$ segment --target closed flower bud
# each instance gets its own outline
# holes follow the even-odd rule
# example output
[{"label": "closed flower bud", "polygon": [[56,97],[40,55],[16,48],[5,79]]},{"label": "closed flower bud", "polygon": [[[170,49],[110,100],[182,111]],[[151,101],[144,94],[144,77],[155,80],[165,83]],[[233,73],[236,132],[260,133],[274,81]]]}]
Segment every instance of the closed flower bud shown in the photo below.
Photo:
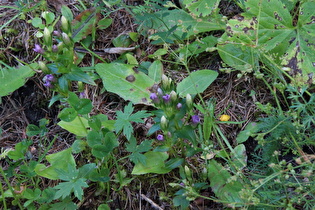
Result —
[{"label": "closed flower bud", "polygon": [[177,109],[181,109],[182,108],[182,104],[180,103],[179,102],[176,106]]},{"label": "closed flower bud", "polygon": [[63,32],[62,35],[62,37],[64,44],[68,46],[71,45],[71,41],[69,37],[66,33]]},{"label": "closed flower bud", "polygon": [[44,29],[43,39],[44,37],[44,42],[46,46],[51,46],[52,43],[51,34],[48,28],[46,26]]},{"label": "closed flower bud", "polygon": [[47,74],[48,72],[49,74],[49,70],[44,62],[40,61],[38,63],[40,68],[43,72]]},{"label": "closed flower bud", "polygon": [[161,119],[160,125],[162,130],[165,131],[167,129],[168,123],[166,118],[164,117],[166,116],[162,116]]},{"label": "closed flower bud", "polygon": [[163,92],[161,88],[158,88],[157,91],[158,95],[161,96],[163,95]]},{"label": "closed flower bud", "polygon": [[150,95],[150,99],[151,99],[153,103],[157,103],[159,100],[159,99],[156,93],[151,93]]},{"label": "closed flower bud", "polygon": [[163,74],[162,77],[162,86],[164,90],[169,90],[170,88],[171,82],[172,80],[167,77],[167,76]]},{"label": "closed flower bud", "polygon": [[58,46],[54,44],[52,47],[52,51],[54,52],[58,52]]},{"label": "closed flower bud", "polygon": [[177,94],[173,89],[170,93],[170,97],[172,102],[175,102],[177,99]]},{"label": "closed flower bud", "polygon": [[186,97],[186,103],[188,110],[191,110],[193,107],[193,103],[192,98],[190,94],[187,94]]},{"label": "closed flower bud", "polygon": [[163,96],[162,97],[165,103],[168,103],[170,100],[171,96],[168,94],[167,94]]},{"label": "closed flower bud", "polygon": [[63,16],[61,18],[61,23],[62,31],[68,33],[69,31],[69,23],[67,19]]}]

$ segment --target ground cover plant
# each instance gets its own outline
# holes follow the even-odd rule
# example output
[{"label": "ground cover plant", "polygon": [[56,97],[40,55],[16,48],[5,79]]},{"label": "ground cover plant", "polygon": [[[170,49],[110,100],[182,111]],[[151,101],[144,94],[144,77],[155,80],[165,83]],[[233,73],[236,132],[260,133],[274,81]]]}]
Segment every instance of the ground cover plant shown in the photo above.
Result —
[{"label": "ground cover plant", "polygon": [[[313,75],[315,70],[314,42],[315,32],[315,1],[279,0],[262,1],[258,0],[202,0],[164,1],[160,0],[130,1],[19,1],[2,3],[0,8],[7,12],[0,16],[6,23],[1,25],[1,62],[0,83],[1,163],[0,202],[3,209],[173,209],[313,209],[315,205],[314,184],[314,111],[315,103]],[[22,26],[26,26],[24,32],[18,31]]]}]

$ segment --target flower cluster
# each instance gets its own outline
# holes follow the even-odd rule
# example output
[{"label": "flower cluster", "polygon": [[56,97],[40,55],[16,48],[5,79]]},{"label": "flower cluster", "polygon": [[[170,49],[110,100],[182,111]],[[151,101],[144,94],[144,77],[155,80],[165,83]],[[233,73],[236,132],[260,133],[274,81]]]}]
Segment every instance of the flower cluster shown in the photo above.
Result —
[{"label": "flower cluster", "polygon": [[44,87],[45,86],[50,88],[54,86],[53,85],[52,83],[56,80],[55,79],[54,75],[50,74],[47,74],[43,79],[44,83]]}]

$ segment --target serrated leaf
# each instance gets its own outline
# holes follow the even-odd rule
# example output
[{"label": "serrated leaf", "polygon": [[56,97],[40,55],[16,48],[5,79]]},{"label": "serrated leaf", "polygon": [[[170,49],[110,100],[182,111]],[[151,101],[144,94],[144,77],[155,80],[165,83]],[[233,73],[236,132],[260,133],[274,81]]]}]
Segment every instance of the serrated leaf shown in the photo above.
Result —
[{"label": "serrated leaf", "polygon": [[132,102],[136,104],[150,104],[150,99],[149,101],[150,93],[149,89],[154,85],[154,80],[149,77],[142,72],[133,70],[134,65],[130,65],[118,63],[110,63],[108,64],[97,64],[95,68],[97,72],[100,76],[107,91],[112,92],[117,94],[126,100],[130,100]]},{"label": "serrated leaf", "polygon": [[193,72],[187,77],[177,85],[177,93],[182,97],[186,96],[188,94],[194,94],[201,93],[217,78],[218,74],[216,71],[208,70],[200,70]]},{"label": "serrated leaf", "polygon": [[22,66],[18,68],[10,68],[12,67],[2,68],[0,71],[0,82],[1,86],[0,91],[0,97],[5,96],[9,94],[25,84],[25,80],[35,74],[35,72],[32,68],[35,68],[39,65],[35,64],[31,64],[32,67],[26,66]]},{"label": "serrated leaf", "polygon": [[[221,42],[218,46],[219,53],[224,62],[239,70],[246,71],[258,66],[258,59],[270,68],[279,71],[282,67],[286,67],[290,69],[290,74],[297,77],[301,83],[314,83],[313,75],[315,70],[315,45],[312,43],[315,38],[315,23],[314,19],[315,11],[311,9],[315,7],[315,1],[301,3],[294,14],[296,14],[296,17],[292,17],[291,12],[283,2],[279,0],[262,1],[259,5],[256,0],[249,0],[244,3],[247,11],[229,21],[226,34],[222,36]],[[292,8],[292,4],[289,8]]]},{"label": "serrated leaf", "polygon": [[84,181],[87,179],[81,178],[73,180],[72,180],[68,182],[63,182],[54,187],[54,189],[58,189],[58,190],[55,195],[55,199],[63,198],[61,199],[63,199],[70,195],[71,195],[72,192],[74,192],[74,195],[80,200],[82,200],[83,192],[83,187],[88,187],[87,183]]},{"label": "serrated leaf", "polygon": [[[193,35],[204,32],[208,32],[214,30],[224,30],[226,24],[221,19],[220,15],[217,16],[210,19],[207,17],[197,17],[183,10],[171,10],[165,11],[166,10],[157,12],[153,14],[147,14],[143,17],[137,17],[142,21],[141,23],[144,28],[153,29],[157,30],[158,32],[157,34],[161,36],[166,35],[160,43],[161,44],[168,39],[172,41],[180,39],[184,39],[188,38]],[[168,33],[170,29],[174,29],[174,33]]]},{"label": "serrated leaf", "polygon": [[151,114],[147,113],[145,112],[147,111],[139,111],[133,114],[132,115],[133,109],[133,107],[131,102],[124,108],[124,112],[120,111],[116,111],[117,119],[114,126],[115,126],[115,130],[116,132],[120,132],[122,130],[124,134],[127,138],[129,140],[133,132],[133,128],[131,124],[131,122],[135,122],[139,123],[144,121],[143,120],[142,118],[145,118],[151,116]]}]

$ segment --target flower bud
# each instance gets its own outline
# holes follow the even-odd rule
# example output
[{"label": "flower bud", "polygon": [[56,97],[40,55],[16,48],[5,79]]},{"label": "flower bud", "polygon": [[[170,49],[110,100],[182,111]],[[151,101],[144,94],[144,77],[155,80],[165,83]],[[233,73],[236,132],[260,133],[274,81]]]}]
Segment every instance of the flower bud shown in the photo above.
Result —
[{"label": "flower bud", "polygon": [[176,102],[177,100],[177,94],[173,89],[170,93],[170,97],[172,102]]},{"label": "flower bud", "polygon": [[182,108],[182,104],[180,103],[179,102],[176,106],[177,109],[181,109]]},{"label": "flower bud", "polygon": [[63,32],[62,34],[62,38],[65,45],[70,46],[71,45],[71,41],[69,37],[66,33]]},{"label": "flower bud", "polygon": [[157,91],[158,95],[161,96],[163,95],[163,92],[161,88],[158,88]]},{"label": "flower bud", "polygon": [[40,61],[38,63],[40,68],[44,73],[48,74],[49,72],[49,70],[44,62]]},{"label": "flower bud", "polygon": [[46,26],[44,29],[43,39],[44,37],[44,42],[46,46],[50,47],[52,43],[51,34],[48,28]]},{"label": "flower bud", "polygon": [[58,46],[54,44],[52,47],[52,51],[54,52],[58,52]]},{"label": "flower bud", "polygon": [[167,77],[167,76],[163,74],[162,77],[162,86],[164,90],[169,90],[170,88],[171,82],[172,80]]},{"label": "flower bud", "polygon": [[61,27],[63,32],[68,33],[70,31],[69,28],[69,23],[67,19],[63,16],[61,18]]},{"label": "flower bud", "polygon": [[192,118],[192,123],[195,125],[199,123],[200,123],[200,119],[198,115],[193,115]]},{"label": "flower bud", "polygon": [[153,103],[158,103],[159,101],[159,99],[156,93],[151,93],[150,95],[150,99],[151,99]]},{"label": "flower bud", "polygon": [[190,94],[187,94],[186,97],[186,103],[188,110],[191,110],[193,107],[193,103],[192,98]]},{"label": "flower bud", "polygon": [[165,103],[168,103],[170,100],[171,96],[168,94],[167,94],[163,96],[162,97]]},{"label": "flower bud", "polygon": [[38,53],[40,54],[44,54],[45,52],[45,51],[40,45],[36,44],[35,45],[35,46],[33,50]]},{"label": "flower bud", "polygon": [[166,118],[164,117],[166,116],[162,116],[161,119],[160,125],[162,130],[165,131],[167,129],[168,123]]}]

